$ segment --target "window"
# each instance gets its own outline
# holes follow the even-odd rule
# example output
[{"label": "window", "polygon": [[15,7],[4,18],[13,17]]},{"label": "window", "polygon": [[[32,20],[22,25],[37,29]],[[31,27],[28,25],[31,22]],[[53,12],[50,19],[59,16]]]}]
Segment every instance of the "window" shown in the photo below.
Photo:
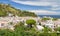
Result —
[{"label": "window", "polygon": [[3,22],[1,25],[2,26],[4,26]]}]

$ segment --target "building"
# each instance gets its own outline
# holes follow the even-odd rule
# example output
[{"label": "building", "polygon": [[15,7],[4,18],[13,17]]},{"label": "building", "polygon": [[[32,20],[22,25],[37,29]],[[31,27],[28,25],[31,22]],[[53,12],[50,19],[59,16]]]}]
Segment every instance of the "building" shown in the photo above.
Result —
[{"label": "building", "polygon": [[53,29],[55,26],[53,21],[52,20],[48,20],[44,22],[41,22],[42,27],[44,24],[45,26]]},{"label": "building", "polygon": [[[39,18],[37,17],[13,17],[15,16],[11,17],[7,16],[9,17],[0,17],[0,28],[8,28],[13,30],[14,29],[14,25],[15,25],[20,22],[21,22],[25,23],[26,26],[26,21],[26,20],[30,19],[34,19],[36,22],[37,25],[38,23]],[[10,13],[10,15],[11,15],[11,14]]]}]

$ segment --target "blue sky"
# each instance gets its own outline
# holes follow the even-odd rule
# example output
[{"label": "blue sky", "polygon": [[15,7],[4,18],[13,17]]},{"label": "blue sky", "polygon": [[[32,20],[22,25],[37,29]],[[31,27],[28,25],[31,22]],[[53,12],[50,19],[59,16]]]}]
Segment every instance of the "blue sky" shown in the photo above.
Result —
[{"label": "blue sky", "polygon": [[60,0],[0,0],[0,3],[12,4],[10,5],[18,9],[25,10],[33,12],[38,15],[60,15]]}]

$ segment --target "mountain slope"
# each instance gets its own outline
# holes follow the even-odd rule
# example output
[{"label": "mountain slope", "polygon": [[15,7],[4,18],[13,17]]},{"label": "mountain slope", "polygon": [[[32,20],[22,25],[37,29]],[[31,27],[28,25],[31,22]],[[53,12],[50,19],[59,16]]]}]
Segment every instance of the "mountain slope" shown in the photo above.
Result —
[{"label": "mountain slope", "polygon": [[20,16],[30,16],[34,17],[38,16],[34,13],[27,11],[20,10],[15,8],[8,4],[0,4],[0,16],[8,16],[9,13],[13,14],[15,17],[15,15]]}]

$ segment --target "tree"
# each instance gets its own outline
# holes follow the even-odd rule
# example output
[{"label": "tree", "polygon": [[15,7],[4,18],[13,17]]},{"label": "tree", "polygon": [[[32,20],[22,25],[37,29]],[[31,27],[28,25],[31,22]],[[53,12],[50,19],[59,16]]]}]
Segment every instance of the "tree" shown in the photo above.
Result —
[{"label": "tree", "polygon": [[44,27],[43,31],[46,33],[47,32],[48,34],[49,31],[52,32],[52,29],[47,27]]},{"label": "tree", "polygon": [[51,20],[55,21],[59,19],[58,18],[54,18]]},{"label": "tree", "polygon": [[0,32],[0,36],[14,36],[14,32],[10,30],[6,29],[1,29]]},{"label": "tree", "polygon": [[28,19],[30,20],[26,20],[26,22],[28,25],[28,27],[32,28],[32,25],[35,25],[36,21],[32,19]]},{"label": "tree", "polygon": [[58,31],[60,32],[60,27],[58,27],[53,30]]},{"label": "tree", "polygon": [[13,25],[13,22],[10,22],[10,25]]},{"label": "tree", "polygon": [[50,20],[50,18],[42,18],[42,21]]}]

